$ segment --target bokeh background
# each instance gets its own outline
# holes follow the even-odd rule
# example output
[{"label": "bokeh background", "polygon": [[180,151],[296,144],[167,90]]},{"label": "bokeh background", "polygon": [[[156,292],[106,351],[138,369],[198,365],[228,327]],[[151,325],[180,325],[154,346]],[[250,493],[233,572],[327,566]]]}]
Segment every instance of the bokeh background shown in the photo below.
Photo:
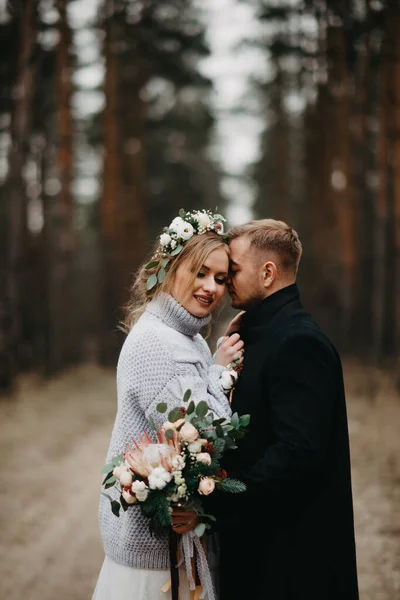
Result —
[{"label": "bokeh background", "polygon": [[[351,443],[358,560],[361,600],[395,600],[400,597],[400,233],[400,3],[396,0],[15,0],[0,2],[0,450],[3,457],[0,469],[0,596],[12,600],[83,600],[91,597],[103,556],[97,524],[97,509],[100,474],[116,409],[115,366],[124,335],[117,328],[135,268],[145,259],[160,229],[175,217],[179,209],[209,208],[227,215],[228,227],[254,218],[271,217],[285,220],[297,230],[305,248],[298,279],[305,306],[314,314],[342,352],[346,381]],[[210,339],[210,346],[233,312],[228,303]]]}]

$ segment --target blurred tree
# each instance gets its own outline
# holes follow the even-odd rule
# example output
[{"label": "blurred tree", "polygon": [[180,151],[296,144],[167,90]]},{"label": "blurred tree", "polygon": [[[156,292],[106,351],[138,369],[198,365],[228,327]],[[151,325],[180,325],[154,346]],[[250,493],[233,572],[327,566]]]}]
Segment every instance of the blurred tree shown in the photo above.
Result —
[{"label": "blurred tree", "polygon": [[[15,7],[16,13],[11,21],[2,24],[2,42],[7,41],[14,50],[11,54],[11,64],[8,69],[2,66],[2,71],[6,76],[6,83],[3,98],[3,107],[10,116],[10,144],[7,179],[2,191],[0,216],[1,222],[1,247],[0,258],[1,262],[0,295],[0,391],[7,391],[11,388],[14,377],[20,366],[20,357],[22,348],[21,293],[21,274],[26,243],[26,190],[23,176],[29,145],[29,139],[31,131],[31,116],[35,79],[35,66],[34,53],[36,45],[37,21],[36,5],[34,0],[26,0]],[[1,54],[4,58],[8,57],[8,53]]]}]

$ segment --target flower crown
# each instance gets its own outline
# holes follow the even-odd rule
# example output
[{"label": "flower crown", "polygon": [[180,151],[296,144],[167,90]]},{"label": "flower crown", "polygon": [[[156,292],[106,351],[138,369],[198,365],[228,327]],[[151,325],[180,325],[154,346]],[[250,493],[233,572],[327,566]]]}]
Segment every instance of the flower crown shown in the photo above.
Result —
[{"label": "flower crown", "polygon": [[145,266],[146,271],[156,269],[157,272],[151,274],[147,281],[147,290],[149,291],[158,284],[164,281],[166,273],[166,268],[170,261],[182,251],[184,244],[196,234],[198,235],[212,231],[220,235],[224,235],[224,222],[227,220],[222,216],[218,214],[214,214],[206,210],[186,213],[184,209],[180,209],[179,216],[174,219],[169,226],[164,228],[159,240],[160,244],[160,248],[153,257],[152,261]]}]

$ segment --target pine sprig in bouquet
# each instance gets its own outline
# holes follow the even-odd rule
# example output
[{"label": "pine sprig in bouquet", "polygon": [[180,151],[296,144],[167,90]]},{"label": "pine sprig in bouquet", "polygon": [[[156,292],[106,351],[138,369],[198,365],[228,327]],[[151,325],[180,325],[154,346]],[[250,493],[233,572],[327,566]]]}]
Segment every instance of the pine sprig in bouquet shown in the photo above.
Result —
[{"label": "pine sprig in bouquet", "polygon": [[[184,405],[178,407],[169,412],[167,419],[160,428],[151,422],[154,432],[154,440],[146,432],[128,445],[124,453],[112,458],[111,462],[101,470],[105,477],[102,483],[105,489],[116,486],[119,491],[119,501],[113,500],[109,494],[102,492],[110,501],[112,512],[118,517],[121,509],[128,510],[130,505],[138,505],[145,516],[149,518],[153,530],[171,529],[173,507],[196,512],[198,524],[194,532],[200,537],[206,529],[210,529],[215,517],[204,512],[202,498],[219,490],[229,493],[241,493],[247,488],[243,482],[231,478],[221,467],[220,460],[225,452],[237,448],[236,441],[245,435],[250,419],[249,415],[240,416],[236,413],[230,418],[215,418],[206,401],[201,401],[196,405],[191,399],[191,390],[187,390],[183,399]],[[157,405],[158,413],[165,414],[168,408],[164,402]]]}]

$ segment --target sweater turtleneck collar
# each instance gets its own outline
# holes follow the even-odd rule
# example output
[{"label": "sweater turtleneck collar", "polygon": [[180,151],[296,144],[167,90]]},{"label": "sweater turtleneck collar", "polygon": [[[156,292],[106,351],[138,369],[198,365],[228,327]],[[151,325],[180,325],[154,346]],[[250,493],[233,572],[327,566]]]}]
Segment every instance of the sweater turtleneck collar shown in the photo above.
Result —
[{"label": "sweater turtleneck collar", "polygon": [[152,300],[146,307],[146,311],[160,318],[166,325],[187,336],[194,336],[199,333],[202,328],[211,321],[211,315],[204,318],[197,317],[191,314],[170,295],[161,293]]}]

